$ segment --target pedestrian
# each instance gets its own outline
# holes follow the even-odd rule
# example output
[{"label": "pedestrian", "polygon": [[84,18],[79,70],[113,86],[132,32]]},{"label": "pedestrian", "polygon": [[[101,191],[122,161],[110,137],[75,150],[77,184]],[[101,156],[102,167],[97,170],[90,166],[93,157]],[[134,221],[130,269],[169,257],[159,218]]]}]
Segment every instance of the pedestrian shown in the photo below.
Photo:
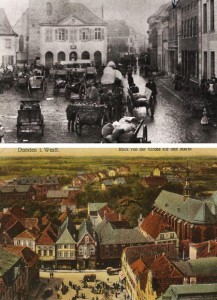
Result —
[{"label": "pedestrian", "polygon": [[48,285],[50,283],[50,279],[48,277],[47,281]]},{"label": "pedestrian", "polygon": [[128,83],[129,87],[130,87],[134,85],[134,80],[132,74],[130,74],[132,73],[128,74]]},{"label": "pedestrian", "polygon": [[77,112],[74,105],[73,106],[73,102],[69,104],[66,109],[66,113],[68,122],[68,131],[70,131],[70,129],[73,133],[74,129],[74,124]]},{"label": "pedestrian", "polygon": [[151,119],[155,118],[154,117],[155,107],[154,101],[154,97],[152,95],[149,100],[149,110],[150,108]]},{"label": "pedestrian", "polygon": [[208,129],[209,121],[207,115],[206,109],[204,109],[203,114],[203,116],[201,120],[202,129],[203,131],[207,131]]},{"label": "pedestrian", "polygon": [[148,83],[147,82],[146,87],[150,89],[152,92],[153,99],[154,101],[154,106],[157,102],[156,96],[157,94],[157,89],[156,84],[153,78],[149,78]]}]

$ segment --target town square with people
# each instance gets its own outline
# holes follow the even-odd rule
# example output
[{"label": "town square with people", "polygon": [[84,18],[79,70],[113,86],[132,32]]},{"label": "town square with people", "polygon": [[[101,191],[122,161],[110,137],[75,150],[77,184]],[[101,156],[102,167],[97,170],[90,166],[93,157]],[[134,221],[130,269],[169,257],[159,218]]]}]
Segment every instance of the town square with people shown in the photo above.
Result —
[{"label": "town square with people", "polygon": [[[209,11],[205,3],[201,12],[200,1],[180,1],[175,5],[164,1],[157,11],[154,6],[144,22],[144,29],[139,31],[137,23],[120,19],[105,18],[112,9],[100,0],[94,5],[89,5],[87,0],[76,3],[72,1],[42,1],[42,7],[38,6],[36,1],[32,0],[23,9],[16,21],[2,7],[0,11],[2,24],[0,35],[1,42],[0,73],[0,95],[1,113],[0,120],[2,128],[1,141],[7,143],[153,143],[215,143],[217,134],[216,103],[217,85],[215,70],[215,52],[212,47],[215,36],[215,25],[216,7],[211,0]],[[137,12],[142,0],[132,8]],[[122,16],[128,12],[128,1]],[[198,22],[200,14],[204,16],[202,22]],[[210,31],[209,40],[205,38]]]}]

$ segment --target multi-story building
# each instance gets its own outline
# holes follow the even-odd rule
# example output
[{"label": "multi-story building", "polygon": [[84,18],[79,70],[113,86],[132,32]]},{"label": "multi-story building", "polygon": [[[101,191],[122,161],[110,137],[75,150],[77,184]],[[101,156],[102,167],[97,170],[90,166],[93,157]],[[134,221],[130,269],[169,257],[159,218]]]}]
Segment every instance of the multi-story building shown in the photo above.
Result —
[{"label": "multi-story building", "polygon": [[0,300],[11,300],[18,299],[22,300],[26,299],[27,295],[26,291],[28,291],[28,270],[25,266],[25,263],[22,257],[17,255],[13,254],[5,249],[0,247],[0,263],[1,267],[0,280]]},{"label": "multi-story building", "polygon": [[168,57],[169,69],[169,73],[174,74],[181,71],[181,57],[180,40],[180,36],[181,16],[181,11],[179,6],[178,6],[174,9],[172,5],[171,6],[171,2],[167,9],[169,15],[168,24],[169,29],[168,30]]},{"label": "multi-story building", "polygon": [[201,24],[200,24],[198,19],[199,11],[199,1],[185,0],[180,3],[181,21],[181,33],[179,29],[179,34],[181,34],[180,50],[181,50],[182,71],[182,75],[187,78],[193,83],[194,82],[198,85],[199,75],[199,43],[200,35],[199,37],[200,28]]},{"label": "multi-story building", "polygon": [[12,28],[9,22],[6,14],[3,8],[0,8],[0,67],[1,65],[5,67],[8,65],[12,65],[16,63],[16,39],[17,35]]},{"label": "multi-story building", "polygon": [[77,246],[77,268],[80,269],[84,269],[88,268],[91,269],[95,269],[96,267],[98,255],[97,251],[98,249],[97,241],[97,237],[92,224],[90,220],[84,221],[83,221],[79,228]]},{"label": "multi-story building", "polygon": [[67,217],[59,229],[59,232],[58,237],[56,243],[56,260],[57,268],[76,268],[76,254],[77,234],[76,229],[70,217]]},{"label": "multi-story building", "polygon": [[200,61],[200,75],[205,77],[205,78],[209,79],[215,74],[216,76],[217,66],[217,53],[216,55],[217,48],[216,44],[217,34],[216,30],[217,28],[217,3],[213,0],[200,0],[198,4],[199,8],[199,12],[198,21],[200,25],[200,50],[201,54]]},{"label": "multi-story building", "polygon": [[87,7],[80,3],[72,3],[68,0],[59,1],[51,0],[50,1],[42,0],[39,6],[36,0],[30,0],[28,9],[17,22],[14,27],[17,31],[19,35],[19,43],[18,56],[24,58],[29,61],[33,61],[37,58],[41,58],[41,63],[51,65],[61,61],[68,61],[74,59],[90,59],[97,64],[106,63],[107,59],[107,29],[105,21],[94,15]]}]

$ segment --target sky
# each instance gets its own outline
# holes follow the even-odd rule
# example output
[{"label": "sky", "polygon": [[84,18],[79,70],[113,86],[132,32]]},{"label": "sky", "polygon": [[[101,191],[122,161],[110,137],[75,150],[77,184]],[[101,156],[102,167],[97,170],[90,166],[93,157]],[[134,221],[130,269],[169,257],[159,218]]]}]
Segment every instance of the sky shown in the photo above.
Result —
[{"label": "sky", "polygon": [[[71,2],[81,2],[87,6],[91,9],[91,8],[100,16],[102,9],[102,3],[104,6],[104,15],[105,19],[125,19],[129,25],[133,26],[139,33],[145,34],[148,28],[147,23],[147,18],[157,10],[162,3],[168,3],[168,0],[93,0],[71,0]],[[12,26],[14,25],[21,15],[26,9],[28,5],[29,0],[0,0],[0,7],[4,7],[10,22]],[[34,0],[37,2],[40,0]],[[58,0],[56,1],[62,1]]]}]

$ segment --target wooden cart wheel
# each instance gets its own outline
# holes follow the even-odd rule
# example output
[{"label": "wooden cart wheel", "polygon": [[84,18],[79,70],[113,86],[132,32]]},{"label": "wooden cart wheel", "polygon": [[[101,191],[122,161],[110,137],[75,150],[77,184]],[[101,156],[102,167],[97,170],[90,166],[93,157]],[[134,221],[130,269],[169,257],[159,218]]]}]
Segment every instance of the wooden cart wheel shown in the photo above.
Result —
[{"label": "wooden cart wheel", "polygon": [[101,128],[104,126],[105,122],[105,116],[103,115],[101,119]]},{"label": "wooden cart wheel", "polygon": [[86,86],[83,84],[80,86],[79,93],[80,100],[82,100],[86,99]]},{"label": "wooden cart wheel", "polygon": [[81,136],[82,134],[82,126],[81,121],[79,115],[77,115],[75,119],[75,131],[78,136]]}]

